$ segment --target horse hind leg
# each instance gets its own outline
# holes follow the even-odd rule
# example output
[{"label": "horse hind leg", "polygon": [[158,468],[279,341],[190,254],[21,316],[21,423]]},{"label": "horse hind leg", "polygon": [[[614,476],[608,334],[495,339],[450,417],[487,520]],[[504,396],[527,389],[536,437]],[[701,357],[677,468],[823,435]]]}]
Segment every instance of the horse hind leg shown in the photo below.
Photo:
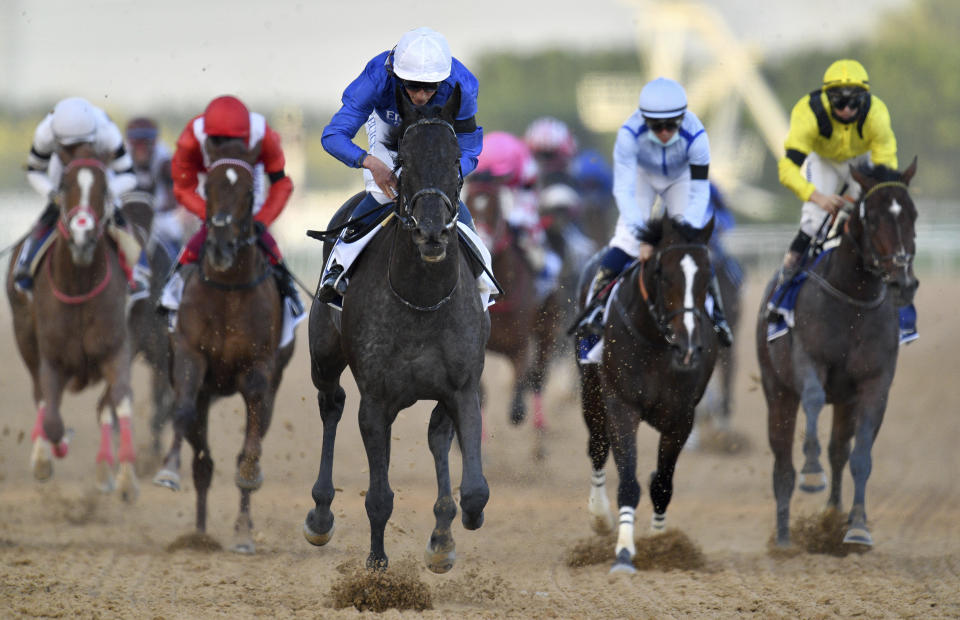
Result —
[{"label": "horse hind leg", "polygon": [[774,462],[772,479],[776,505],[776,544],[781,547],[790,545],[789,521],[790,503],[796,479],[796,472],[792,460],[793,443],[799,399],[791,394],[767,392],[768,412],[768,440],[774,456]]},{"label": "horse hind leg", "polygon": [[424,554],[425,563],[429,570],[437,574],[445,573],[452,569],[456,560],[455,543],[450,529],[457,512],[456,504],[452,496],[449,466],[449,453],[454,433],[454,427],[451,419],[439,403],[433,410],[428,429],[428,444],[434,460],[438,487],[438,496],[433,508],[435,519],[435,526],[432,532]]},{"label": "horse hind leg", "polygon": [[619,484],[617,498],[619,513],[618,535],[615,548],[615,562],[611,568],[611,573],[636,573],[633,562],[636,551],[634,536],[636,507],[639,502],[641,489],[636,477],[636,462],[637,458],[636,437],[637,424],[633,422],[633,416],[625,410],[608,410],[609,422],[608,426],[612,440],[612,447],[619,478]]},{"label": "horse hind leg", "polygon": [[588,431],[588,452],[592,465],[591,490],[588,502],[588,510],[591,517],[591,529],[597,534],[608,534],[614,530],[615,522],[606,490],[606,477],[605,466],[610,450],[610,443],[605,426],[605,406],[598,383],[599,379],[595,365],[581,366],[581,384],[583,417]]},{"label": "horse hind leg", "polygon": [[312,489],[312,496],[316,506],[309,511],[303,526],[303,535],[311,545],[322,546],[328,543],[334,534],[335,522],[331,507],[335,494],[332,478],[333,458],[338,424],[341,418],[345,402],[345,392],[338,382],[319,390],[317,398],[323,426],[323,431],[320,468],[317,479]]},{"label": "horse hind leg", "polygon": [[100,446],[95,460],[96,464],[95,484],[97,489],[103,493],[111,493],[116,487],[113,469],[114,465],[113,440],[113,420],[112,409],[104,403],[105,394],[99,405],[99,423],[101,431]]}]

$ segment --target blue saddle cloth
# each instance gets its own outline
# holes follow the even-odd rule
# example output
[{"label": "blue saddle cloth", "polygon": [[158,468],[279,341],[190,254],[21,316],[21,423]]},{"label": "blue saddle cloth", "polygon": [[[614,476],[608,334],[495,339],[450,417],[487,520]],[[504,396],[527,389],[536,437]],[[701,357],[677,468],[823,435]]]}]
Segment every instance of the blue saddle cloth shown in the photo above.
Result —
[{"label": "blue saddle cloth", "polygon": [[[815,257],[809,267],[803,268],[789,281],[779,284],[774,291],[767,305],[767,309],[771,318],[767,326],[767,341],[770,342],[786,334],[795,324],[795,307],[798,296],[803,284],[808,278],[807,270],[812,269],[833,250],[829,249]],[[906,344],[912,342],[918,338],[916,309],[913,303],[898,309],[898,318],[900,334],[900,344]]]}]

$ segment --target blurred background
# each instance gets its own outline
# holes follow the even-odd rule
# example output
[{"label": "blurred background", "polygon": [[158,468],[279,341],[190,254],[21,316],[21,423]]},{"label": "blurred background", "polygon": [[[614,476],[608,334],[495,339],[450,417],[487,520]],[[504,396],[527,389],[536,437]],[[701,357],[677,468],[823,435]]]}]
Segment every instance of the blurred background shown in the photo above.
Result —
[{"label": "blurred background", "polygon": [[[824,0],[757,3],[752,0],[705,0],[701,2],[492,0],[474,4],[369,0],[365,3],[273,1],[192,2],[176,0],[148,4],[131,0],[44,1],[6,0],[0,4],[0,206],[8,223],[0,233],[3,248],[23,234],[44,205],[25,182],[24,166],[35,126],[61,97],[79,95],[104,108],[121,128],[130,117],[150,114],[160,123],[162,139],[172,146],[186,122],[218,94],[234,93],[264,115],[282,135],[295,192],[275,231],[287,253],[318,251],[303,235],[306,228],[324,228],[333,209],[361,186],[360,174],[325,154],[320,143],[321,131],[339,105],[340,93],[372,56],[391,47],[406,30],[426,24],[446,34],[454,54],[478,76],[481,85],[478,120],[486,131],[504,130],[519,134],[537,117],[550,114],[568,123],[582,148],[596,149],[609,159],[616,130],[635,108],[642,83],[660,74],[677,79],[687,87],[691,108],[706,124],[713,152],[711,175],[726,195],[739,223],[726,242],[748,265],[769,262],[781,254],[799,222],[799,202],[778,183],[776,166],[787,130],[789,110],[800,97],[819,86],[827,64],[840,57],[858,58],[870,73],[872,91],[889,105],[902,169],[917,155],[920,169],[912,187],[921,215],[918,231],[919,267],[948,272],[960,267],[960,180],[955,163],[960,151],[960,85],[954,70],[960,63],[960,3],[949,0],[862,0],[846,3]],[[365,147],[363,131],[356,141]]]}]

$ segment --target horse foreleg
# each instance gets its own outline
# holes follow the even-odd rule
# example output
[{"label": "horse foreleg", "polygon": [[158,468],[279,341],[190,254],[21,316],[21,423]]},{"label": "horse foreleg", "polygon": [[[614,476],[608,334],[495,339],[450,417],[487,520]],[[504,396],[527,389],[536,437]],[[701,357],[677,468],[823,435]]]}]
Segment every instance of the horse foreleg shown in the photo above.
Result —
[{"label": "horse foreleg", "polygon": [[389,564],[384,545],[384,531],[393,509],[394,494],[389,484],[388,476],[390,445],[391,417],[384,404],[373,402],[370,397],[364,396],[361,400],[358,416],[359,426],[367,457],[369,470],[369,487],[364,501],[370,525],[370,551],[366,563],[367,569],[385,570]]},{"label": "horse foreleg", "polygon": [[335,489],[332,482],[332,472],[336,437],[338,424],[342,416],[345,400],[345,392],[336,379],[333,383],[320,382],[317,398],[323,426],[321,461],[318,476],[312,490],[312,497],[315,502],[315,508],[309,511],[303,527],[303,533],[307,541],[314,545],[323,546],[332,538],[334,531],[334,516],[330,508],[335,495]]},{"label": "horse foreleg", "polygon": [[826,505],[827,508],[839,509],[841,504],[842,479],[844,470],[849,459],[852,439],[855,429],[856,421],[853,411],[852,403],[833,404],[833,421],[830,441],[828,445],[828,452],[831,469],[831,483],[829,495]]},{"label": "horse foreleg", "polygon": [[[180,489],[180,452],[183,439],[198,418],[200,386],[206,371],[206,363],[203,357],[190,350],[184,342],[182,335],[176,334],[171,344],[173,352],[173,366],[171,372],[174,392],[173,437],[170,449],[165,457],[163,466],[154,477],[153,483],[176,491]],[[204,396],[207,403],[209,398]]]},{"label": "horse foreleg", "polygon": [[871,450],[882,422],[884,415],[889,384],[885,386],[861,385],[858,391],[858,405],[852,409],[856,419],[855,442],[850,458],[850,468],[854,483],[854,498],[848,520],[848,527],[843,543],[867,546],[873,546],[873,540],[868,527],[865,505],[865,490],[872,468]]},{"label": "horse foreleg", "polygon": [[818,437],[818,419],[826,401],[826,396],[821,382],[816,376],[812,369],[808,369],[806,374],[803,378],[800,399],[806,418],[805,433],[803,443],[804,463],[802,467],[799,487],[802,492],[815,493],[826,489],[826,475],[820,463],[821,446]]},{"label": "horse foreleg", "polygon": [[429,570],[438,574],[447,573],[453,566],[456,558],[455,543],[451,531],[451,524],[457,513],[457,508],[452,496],[449,466],[449,452],[454,433],[453,420],[439,403],[432,411],[428,429],[428,444],[434,460],[437,480],[438,494],[433,509],[435,517],[435,526],[429,540],[425,553],[425,562]]},{"label": "horse foreleg", "polygon": [[610,572],[635,572],[632,562],[636,552],[634,537],[635,511],[640,499],[641,489],[636,477],[636,464],[637,458],[636,435],[638,421],[632,413],[620,403],[614,403],[607,401],[606,426],[619,478],[617,498],[619,514],[618,536],[615,548],[615,561]]},{"label": "horse foreleg", "polygon": [[768,389],[765,385],[768,408],[768,439],[774,457],[773,476],[773,486],[776,503],[776,541],[778,546],[786,546],[790,544],[789,522],[790,502],[796,479],[796,471],[793,464],[792,455],[794,436],[799,399],[791,393],[779,391],[775,388]]},{"label": "horse foreleg", "polygon": [[193,480],[197,496],[196,511],[196,528],[198,532],[205,532],[206,526],[207,502],[207,495],[213,474],[214,464],[208,443],[208,416],[210,399],[205,393],[201,393],[197,400],[195,415],[190,418],[178,418],[178,424],[181,432],[193,449],[194,453],[192,464]]},{"label": "horse foreleg", "polygon": [[481,419],[479,411],[479,399],[477,389],[473,387],[462,390],[458,393],[452,407],[447,403],[446,408],[454,421],[462,457],[462,477],[460,489],[460,502],[462,513],[461,522],[467,530],[476,530],[482,526],[484,519],[484,509],[489,498],[489,488],[482,471],[481,448]]},{"label": "horse foreleg", "polygon": [[41,359],[38,376],[40,391],[43,397],[39,400],[35,424],[31,436],[33,444],[31,455],[31,465],[36,481],[46,481],[53,476],[53,457],[62,458],[67,455],[69,439],[65,436],[65,432],[59,409],[63,390],[63,380],[58,371],[45,359]]},{"label": "horse foreleg", "polygon": [[112,408],[101,402],[99,413],[99,423],[101,432],[100,439],[100,446],[95,460],[96,464],[96,488],[103,493],[111,493],[115,488],[115,481],[113,471],[114,460],[113,445],[113,417]]},{"label": "horse foreleg", "polygon": [[524,400],[526,377],[530,364],[530,354],[528,346],[522,346],[510,356],[513,369],[513,395],[510,407],[509,415],[509,419],[512,424],[517,425],[521,424],[525,420],[526,414],[526,408]]},{"label": "horse foreleg", "polygon": [[666,526],[666,511],[672,497],[673,488],[672,481],[676,464],[680,454],[693,426],[694,413],[692,405],[689,411],[681,413],[675,426],[661,433],[658,446],[657,469],[651,474],[649,491],[654,510],[651,521],[651,530],[656,533],[663,532]]},{"label": "horse foreleg", "polygon": [[246,373],[241,379],[239,388],[246,405],[246,427],[243,447],[237,458],[237,468],[234,482],[241,489],[255,491],[262,485],[263,477],[259,462],[262,452],[262,440],[271,424],[273,405],[273,396],[270,379],[272,368],[264,366],[257,366]]},{"label": "horse foreleg", "polygon": [[[135,459],[135,452],[132,435],[132,397],[130,367],[130,353],[129,344],[125,344],[121,349],[104,367],[104,377],[108,386],[105,396],[109,404],[109,408],[116,417],[120,435],[120,443],[117,454],[119,465],[117,477],[117,486],[124,501],[130,502],[135,501],[139,494],[139,488],[134,467]],[[105,421],[109,421],[109,414],[105,417],[101,411],[101,425],[102,439],[106,436]]]},{"label": "horse foreleg", "polygon": [[592,466],[591,489],[588,504],[592,530],[600,535],[612,532],[614,528],[614,519],[606,489],[606,477],[605,466],[610,449],[610,445],[605,426],[605,406],[599,385],[597,365],[581,365],[581,392],[583,417],[588,431],[588,451]]}]

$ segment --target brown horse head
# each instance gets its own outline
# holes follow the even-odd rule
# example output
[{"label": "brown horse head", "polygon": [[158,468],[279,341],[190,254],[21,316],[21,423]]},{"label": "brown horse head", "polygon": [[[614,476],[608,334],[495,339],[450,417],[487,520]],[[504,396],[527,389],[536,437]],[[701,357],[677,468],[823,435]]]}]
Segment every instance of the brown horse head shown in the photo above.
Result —
[{"label": "brown horse head", "polygon": [[479,235],[492,254],[496,254],[498,243],[508,236],[507,225],[503,208],[503,197],[506,189],[501,180],[487,173],[474,173],[470,178],[467,188],[465,201],[473,217]]},{"label": "brown horse head", "polygon": [[897,307],[911,304],[919,283],[913,272],[913,261],[915,254],[915,223],[917,216],[917,209],[908,192],[908,186],[916,171],[917,161],[916,156],[910,166],[902,173],[879,166],[872,169],[853,169],[852,176],[862,187],[862,197],[847,226],[849,233],[860,252],[865,269],[881,278],[891,289]]},{"label": "brown horse head", "polygon": [[74,148],[59,154],[65,167],[58,201],[60,206],[60,218],[57,224],[58,230],[68,244],[73,262],[79,266],[89,266],[93,261],[95,250],[102,235],[106,224],[107,192],[108,187],[105,166],[96,156],[90,144],[79,144]]},{"label": "brown horse head", "polygon": [[664,216],[663,220],[647,222],[649,234],[646,238],[655,245],[655,255],[642,267],[640,279],[641,292],[646,300],[658,328],[675,353],[673,362],[684,369],[699,364],[705,340],[713,335],[706,326],[710,322],[705,309],[706,291],[711,278],[711,267],[707,244],[713,231],[713,220],[703,229],[698,229]]},{"label": "brown horse head", "polygon": [[453,124],[460,108],[461,92],[458,84],[444,106],[414,106],[398,88],[398,103],[403,121],[395,133],[397,146],[397,163],[402,166],[397,213],[405,228],[413,232],[412,238],[419,251],[421,259],[426,262],[439,262],[445,260],[449,244],[457,239],[456,228],[461,183],[460,164],[461,152]]},{"label": "brown horse head", "polygon": [[215,271],[224,272],[233,266],[241,249],[253,244],[256,238],[253,217],[255,165],[259,157],[261,145],[257,144],[253,149],[248,149],[242,140],[232,139],[223,140],[211,138],[207,140],[210,158],[205,189],[206,193],[206,226],[207,232],[204,249],[206,262]]}]

